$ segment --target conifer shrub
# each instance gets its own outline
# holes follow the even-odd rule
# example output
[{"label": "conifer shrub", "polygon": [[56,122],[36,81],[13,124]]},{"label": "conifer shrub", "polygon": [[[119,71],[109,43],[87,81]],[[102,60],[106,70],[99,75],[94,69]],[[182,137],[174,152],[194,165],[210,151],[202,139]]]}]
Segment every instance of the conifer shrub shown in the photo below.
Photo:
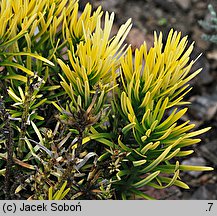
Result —
[{"label": "conifer shrub", "polygon": [[207,41],[209,41],[215,44],[217,44],[217,36],[216,32],[217,28],[217,17],[216,12],[212,4],[209,4],[208,6],[209,14],[209,18],[202,20],[200,20],[198,21],[200,26],[201,26],[206,33],[202,34],[202,38]]},{"label": "conifer shrub", "polygon": [[154,198],[144,193],[144,188],[153,187],[157,189],[162,189],[174,185],[186,189],[190,187],[180,179],[181,171],[210,171],[212,167],[181,165],[180,159],[193,153],[191,146],[201,141],[197,136],[209,130],[209,128],[193,131],[194,124],[180,120],[187,110],[184,97],[190,90],[188,82],[198,74],[201,68],[190,74],[191,68],[195,60],[190,61],[190,55],[193,49],[193,44],[188,44],[187,37],[181,37],[181,33],[171,30],[164,45],[162,41],[162,34],[154,34],[154,46],[148,51],[145,41],[141,47],[133,52],[130,46],[124,43],[132,24],[130,19],[122,25],[115,36],[110,37],[115,13],[102,12],[101,6],[94,11],[89,3],[80,14],[78,1],[58,0],[1,0],[0,5],[0,121],[0,199],[132,199],[141,197],[147,199]]}]

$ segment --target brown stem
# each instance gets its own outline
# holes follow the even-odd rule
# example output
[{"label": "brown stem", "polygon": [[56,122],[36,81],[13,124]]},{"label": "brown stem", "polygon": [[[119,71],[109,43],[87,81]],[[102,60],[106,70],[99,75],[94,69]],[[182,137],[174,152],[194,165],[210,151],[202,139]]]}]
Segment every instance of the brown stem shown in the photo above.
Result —
[{"label": "brown stem", "polygon": [[5,183],[5,198],[6,200],[10,199],[10,180],[12,176],[13,155],[13,132],[10,123],[9,114],[5,109],[3,101],[1,97],[0,98],[0,116],[1,118],[5,123],[3,130],[3,133],[5,137],[6,141],[7,159],[6,167],[5,180],[4,185]]},{"label": "brown stem", "polygon": [[30,101],[28,97],[26,95],[24,109],[23,111],[21,124],[21,128],[18,146],[18,155],[21,159],[23,157],[23,153],[25,149],[25,137],[27,129],[27,122],[29,113],[29,109]]},{"label": "brown stem", "polygon": [[20,133],[18,145],[18,155],[22,160],[23,154],[23,153],[25,150],[25,139],[27,128],[27,123],[29,115],[30,104],[33,92],[34,91],[31,84],[30,83],[30,78],[28,78],[27,84],[26,89],[27,87],[25,98],[23,111],[22,115],[22,119],[21,124]]},{"label": "brown stem", "polygon": [[78,140],[77,143],[77,147],[75,151],[75,155],[73,160],[72,161],[70,157],[69,156],[70,161],[69,161],[65,170],[61,177],[61,178],[58,185],[59,185],[60,188],[61,186],[64,182],[64,181],[68,180],[68,187],[71,187],[72,183],[72,177],[73,179],[72,172],[76,163],[76,158],[78,158],[82,149],[83,132],[85,130],[79,130]]},{"label": "brown stem", "polygon": [[77,147],[75,151],[75,157],[79,157],[80,154],[82,149],[83,134],[84,130],[82,129],[80,129],[79,132],[77,144]]}]

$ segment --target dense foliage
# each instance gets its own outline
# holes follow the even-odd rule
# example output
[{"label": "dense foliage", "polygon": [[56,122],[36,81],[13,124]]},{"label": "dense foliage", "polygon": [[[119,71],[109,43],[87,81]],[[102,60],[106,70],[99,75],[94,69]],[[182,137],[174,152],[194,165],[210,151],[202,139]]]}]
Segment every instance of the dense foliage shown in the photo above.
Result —
[{"label": "dense foliage", "polygon": [[0,5],[0,122],[0,179],[1,185],[0,198],[5,199],[129,199],[141,197],[151,200],[151,197],[142,192],[141,188],[150,187],[161,189],[174,185],[187,189],[188,185],[180,180],[180,172],[191,170],[200,171],[213,170],[209,167],[181,165],[179,161],[181,157],[188,156],[194,152],[189,147],[201,141],[194,137],[209,130],[209,128],[193,131],[194,125],[180,120],[188,108],[181,108],[188,103],[183,101],[184,96],[190,91],[188,82],[199,73],[200,69],[193,73],[189,73],[195,61],[190,61],[189,57],[193,49],[193,44],[188,45],[187,37],[181,38],[181,33],[171,30],[167,38],[166,45],[162,41],[162,33],[154,35],[155,41],[153,47],[148,51],[145,41],[141,48],[134,52],[124,41],[131,27],[131,19],[122,25],[116,35],[111,37],[111,32],[114,19],[114,13],[103,12],[100,7],[94,11],[89,3],[80,14],[78,1],[58,0],[1,0]]}]

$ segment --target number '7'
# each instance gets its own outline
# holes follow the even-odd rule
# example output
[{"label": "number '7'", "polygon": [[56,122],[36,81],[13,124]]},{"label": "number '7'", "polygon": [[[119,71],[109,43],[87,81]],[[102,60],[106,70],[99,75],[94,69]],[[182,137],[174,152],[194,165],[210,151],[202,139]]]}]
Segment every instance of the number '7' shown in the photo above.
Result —
[{"label": "number '7'", "polygon": [[210,206],[208,211],[211,211],[211,209],[213,205],[213,203],[208,203]]}]

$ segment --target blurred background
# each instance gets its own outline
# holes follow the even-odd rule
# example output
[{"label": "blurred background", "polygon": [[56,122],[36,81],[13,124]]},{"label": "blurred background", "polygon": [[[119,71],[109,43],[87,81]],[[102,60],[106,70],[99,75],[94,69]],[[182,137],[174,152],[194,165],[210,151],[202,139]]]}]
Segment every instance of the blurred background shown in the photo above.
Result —
[{"label": "blurred background", "polygon": [[212,18],[207,6],[211,3],[217,12],[217,0],[88,0],[80,0],[81,10],[89,1],[96,9],[100,4],[104,11],[115,12],[116,16],[113,31],[116,32],[120,25],[127,21],[127,19],[132,18],[133,27],[126,41],[127,43],[132,44],[133,49],[138,48],[145,40],[149,48],[153,45],[153,32],[162,32],[165,40],[168,33],[171,28],[182,32],[182,36],[188,35],[189,44],[195,40],[195,48],[191,56],[193,60],[202,53],[202,55],[194,66],[192,72],[197,69],[203,67],[202,72],[190,82],[193,89],[185,98],[193,103],[189,107],[188,114],[183,117],[183,121],[191,118],[191,122],[195,123],[197,129],[203,128],[209,126],[213,127],[210,131],[200,137],[202,139],[201,143],[194,146],[195,153],[182,161],[182,164],[201,165],[206,165],[214,167],[216,171],[210,172],[186,172],[181,175],[182,180],[190,186],[190,190],[183,190],[174,186],[163,190],[159,190],[144,188],[145,192],[159,199],[217,199],[217,109],[217,44],[202,39],[203,33],[212,34],[217,34],[217,24],[216,31],[204,30],[197,21],[202,20],[208,21]]}]

